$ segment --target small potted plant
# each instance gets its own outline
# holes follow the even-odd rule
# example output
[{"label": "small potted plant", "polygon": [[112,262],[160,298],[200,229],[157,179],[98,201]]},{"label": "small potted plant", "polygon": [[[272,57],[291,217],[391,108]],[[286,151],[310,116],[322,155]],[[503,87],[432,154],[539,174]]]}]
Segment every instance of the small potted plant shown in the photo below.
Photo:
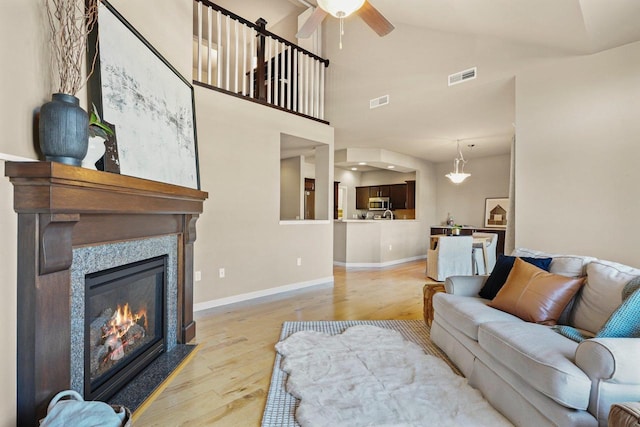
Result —
[{"label": "small potted plant", "polygon": [[462,226],[457,224],[454,224],[451,229],[451,235],[455,235],[456,236],[460,235],[461,230]]},{"label": "small potted plant", "polygon": [[89,123],[88,130],[89,138],[87,154],[82,161],[82,167],[92,169],[96,169],[95,164],[105,153],[105,147],[104,143],[109,137],[114,135],[114,133],[110,126],[103,122],[97,112],[95,105],[92,105],[92,109],[89,116]]}]

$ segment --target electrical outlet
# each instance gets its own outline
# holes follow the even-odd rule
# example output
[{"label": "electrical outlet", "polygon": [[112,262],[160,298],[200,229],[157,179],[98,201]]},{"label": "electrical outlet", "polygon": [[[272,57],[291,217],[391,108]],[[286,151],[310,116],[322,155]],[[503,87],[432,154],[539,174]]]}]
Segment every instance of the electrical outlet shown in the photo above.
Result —
[{"label": "electrical outlet", "polygon": [[297,266],[301,266],[302,262],[302,258],[300,257],[298,257],[297,260]]},{"label": "electrical outlet", "polygon": [[392,246],[390,243],[389,247],[389,251],[392,251]]},{"label": "electrical outlet", "polygon": [[194,275],[194,279],[197,283],[197,281],[201,281],[201,271],[195,271]]},{"label": "electrical outlet", "polygon": [[225,276],[225,268],[219,268],[219,278],[224,278]]}]

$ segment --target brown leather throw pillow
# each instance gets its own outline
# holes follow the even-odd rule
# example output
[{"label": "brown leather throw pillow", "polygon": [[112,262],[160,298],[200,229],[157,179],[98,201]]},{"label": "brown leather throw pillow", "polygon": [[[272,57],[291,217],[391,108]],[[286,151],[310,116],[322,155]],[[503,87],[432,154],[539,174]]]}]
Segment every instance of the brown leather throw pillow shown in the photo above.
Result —
[{"label": "brown leather throw pillow", "polygon": [[517,259],[505,283],[496,296],[488,305],[495,308],[512,314],[526,321],[549,325],[555,325],[563,310],[584,283],[585,278],[571,278],[547,272],[524,261]]}]

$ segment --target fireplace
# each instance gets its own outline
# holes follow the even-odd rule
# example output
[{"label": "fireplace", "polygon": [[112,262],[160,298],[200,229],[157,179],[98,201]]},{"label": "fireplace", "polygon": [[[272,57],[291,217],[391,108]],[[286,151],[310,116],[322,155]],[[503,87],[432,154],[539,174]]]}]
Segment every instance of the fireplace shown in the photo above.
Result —
[{"label": "fireplace", "polygon": [[167,256],[161,256],[85,275],[85,311],[84,322],[85,326],[84,347],[84,398],[88,400],[105,400],[109,398],[165,350],[164,340],[166,333],[166,311],[165,307]]},{"label": "fireplace", "polygon": [[[18,213],[17,341],[17,426],[37,426],[46,413],[48,402],[61,390],[74,389],[88,399],[113,392],[119,385],[111,385],[121,373],[120,363],[114,363],[93,375],[88,367],[89,392],[85,395],[85,316],[90,324],[103,314],[129,303],[129,311],[139,311],[135,302],[120,300],[137,298],[136,291],[123,291],[98,285],[95,296],[92,289],[86,290],[85,277],[96,278],[95,273],[159,257],[169,258],[162,287],[153,289],[154,314],[146,313],[149,323],[145,329],[145,337],[153,337],[125,355],[116,354],[115,360],[125,359],[135,372],[139,360],[152,359],[156,352],[162,353],[110,399],[122,399],[130,392],[137,399],[140,380],[148,381],[142,388],[153,391],[157,385],[150,382],[168,377],[176,365],[163,363],[169,359],[178,362],[194,348],[187,344],[195,337],[196,327],[193,317],[193,246],[196,239],[196,223],[208,194],[199,190],[50,162],[5,162],[5,172],[14,186],[14,210]],[[159,281],[154,273],[155,279],[142,278],[145,294]],[[160,303],[155,299],[162,294]],[[142,400],[131,406],[138,407]]]}]

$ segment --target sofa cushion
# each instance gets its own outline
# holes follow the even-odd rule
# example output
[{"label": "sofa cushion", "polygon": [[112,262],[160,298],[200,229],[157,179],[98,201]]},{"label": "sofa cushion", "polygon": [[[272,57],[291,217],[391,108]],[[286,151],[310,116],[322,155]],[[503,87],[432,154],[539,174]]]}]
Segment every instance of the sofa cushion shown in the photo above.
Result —
[{"label": "sofa cushion", "polygon": [[621,264],[607,261],[597,260],[587,264],[587,281],[575,303],[570,318],[570,326],[596,333],[600,330],[611,315],[622,304],[622,292],[625,285],[640,274],[640,270]]},{"label": "sofa cushion", "polygon": [[[506,281],[514,264],[516,257],[510,256],[506,256],[501,254],[496,261],[494,268],[479,293],[482,298],[488,299],[492,299],[495,297]],[[550,258],[543,259],[539,258],[524,257],[523,260],[547,271],[549,271],[549,266],[552,259]]]},{"label": "sofa cushion", "polygon": [[512,254],[513,256],[539,258],[552,258],[551,264],[549,270],[552,273],[570,277],[580,277],[586,275],[585,267],[588,263],[595,260],[596,258],[584,256],[570,255],[552,254],[525,248],[516,248]]},{"label": "sofa cushion", "polygon": [[570,278],[545,271],[516,257],[514,265],[505,284],[495,297],[488,305],[517,316],[525,321],[550,325],[555,324],[566,306],[583,284],[585,278]]},{"label": "sofa cushion", "polygon": [[433,298],[433,306],[434,312],[456,328],[462,333],[477,342],[478,338],[478,328],[482,323],[496,321],[510,321],[523,322],[515,316],[492,308],[487,306],[488,300],[475,297],[460,296],[443,293],[436,293]]},{"label": "sofa cushion", "polygon": [[587,375],[574,364],[574,354],[579,344],[556,333],[546,326],[524,322],[491,322],[480,325],[478,333],[478,342],[483,349],[506,367],[525,381],[533,388],[566,407],[583,410],[588,407],[591,388],[591,381]]},{"label": "sofa cushion", "polygon": [[577,342],[581,342],[590,338],[640,338],[640,275],[629,282],[623,289],[622,296],[623,302],[612,314],[602,328],[595,336],[591,333],[568,326],[557,326],[552,328],[557,332]]}]

